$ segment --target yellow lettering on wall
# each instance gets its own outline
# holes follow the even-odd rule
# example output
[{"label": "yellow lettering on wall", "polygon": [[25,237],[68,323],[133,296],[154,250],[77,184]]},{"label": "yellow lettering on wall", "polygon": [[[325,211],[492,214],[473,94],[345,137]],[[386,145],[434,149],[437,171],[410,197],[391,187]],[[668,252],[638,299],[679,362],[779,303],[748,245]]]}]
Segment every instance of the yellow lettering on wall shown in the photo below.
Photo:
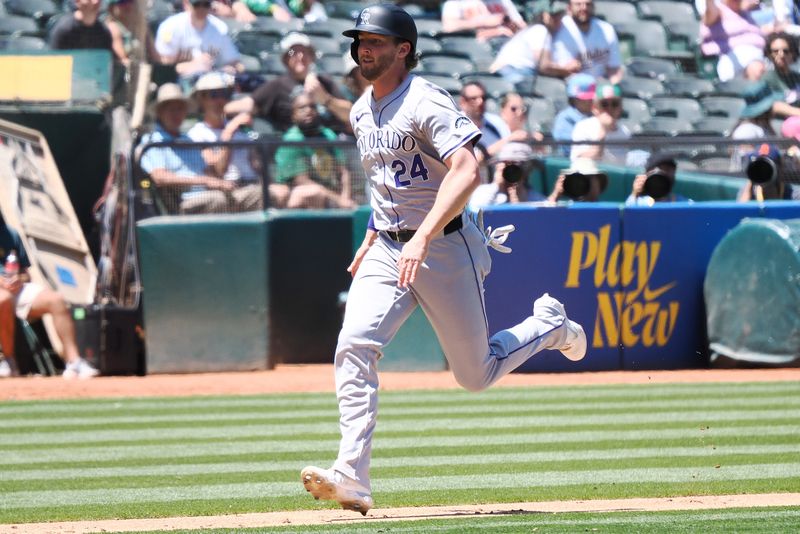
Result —
[{"label": "yellow lettering on wall", "polygon": [[590,232],[572,232],[572,244],[569,265],[565,287],[579,287],[579,272],[590,267],[596,259],[597,253],[597,238]]}]

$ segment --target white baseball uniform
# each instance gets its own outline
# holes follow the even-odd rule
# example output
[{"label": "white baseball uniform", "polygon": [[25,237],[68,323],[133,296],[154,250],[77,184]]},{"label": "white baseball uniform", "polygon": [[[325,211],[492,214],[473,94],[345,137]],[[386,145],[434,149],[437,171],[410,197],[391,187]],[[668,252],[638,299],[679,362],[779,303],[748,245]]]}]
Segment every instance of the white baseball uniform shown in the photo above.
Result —
[{"label": "white baseball uniform", "polygon": [[448,169],[444,162],[458,149],[473,144],[480,135],[478,128],[461,112],[446,91],[420,77],[409,75],[393,92],[376,102],[370,87],[354,105],[350,116],[362,163],[370,183],[374,226],[380,233],[364,257],[351,285],[335,358],[335,373],[342,439],[333,469],[355,480],[367,492],[371,491],[369,475],[372,435],[376,423],[378,380],[377,363],[382,351],[419,303],[434,328],[453,374],[462,386],[473,391],[485,389],[541,350],[563,346],[566,336],[563,316],[528,317],[521,323],[490,337],[484,304],[483,280],[490,270],[491,262],[484,235],[473,220],[463,214],[450,222],[442,234],[431,241],[428,256],[419,268],[415,282],[405,289],[397,286],[399,276],[397,261],[404,244],[394,232],[417,229],[432,207]]}]

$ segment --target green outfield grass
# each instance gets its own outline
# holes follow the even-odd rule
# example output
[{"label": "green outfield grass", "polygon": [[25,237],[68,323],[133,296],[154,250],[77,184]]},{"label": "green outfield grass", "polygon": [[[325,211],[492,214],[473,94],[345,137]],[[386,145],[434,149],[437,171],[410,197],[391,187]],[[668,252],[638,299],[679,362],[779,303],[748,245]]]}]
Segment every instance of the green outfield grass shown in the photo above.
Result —
[{"label": "green outfield grass", "polygon": [[[457,390],[383,393],[373,459],[373,492],[376,507],[743,493],[800,492],[800,383],[796,382],[663,385],[629,385],[578,387],[500,388],[477,394]],[[307,464],[330,465],[338,446],[338,413],[333,392],[324,394],[125,399],[0,403],[0,523],[219,514],[337,507],[310,499],[299,481],[299,470]],[[790,508],[647,514],[533,514],[469,519],[475,524],[455,520],[393,524],[391,532],[467,531],[480,525],[498,532],[530,532],[539,525],[551,532],[583,531],[585,525],[602,526],[604,532],[643,531],[637,525],[652,525],[652,532],[677,532],[736,525],[744,532],[771,525],[777,533],[799,523],[800,510]],[[352,524],[341,532],[356,532]]]}]

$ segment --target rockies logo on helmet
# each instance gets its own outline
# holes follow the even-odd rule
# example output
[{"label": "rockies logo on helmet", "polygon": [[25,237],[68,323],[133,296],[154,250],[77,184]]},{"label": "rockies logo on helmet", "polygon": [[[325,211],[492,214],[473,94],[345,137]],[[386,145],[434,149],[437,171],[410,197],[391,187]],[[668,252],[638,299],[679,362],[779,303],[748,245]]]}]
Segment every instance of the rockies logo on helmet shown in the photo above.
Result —
[{"label": "rockies logo on helmet", "polygon": [[417,40],[417,29],[413,19],[408,13],[401,8],[393,4],[377,4],[363,9],[358,16],[354,27],[343,32],[343,35],[354,40],[351,46],[351,55],[358,64],[357,52],[359,40],[358,36],[359,32],[365,32],[396,37],[409,42],[412,46],[411,55],[415,55]]}]

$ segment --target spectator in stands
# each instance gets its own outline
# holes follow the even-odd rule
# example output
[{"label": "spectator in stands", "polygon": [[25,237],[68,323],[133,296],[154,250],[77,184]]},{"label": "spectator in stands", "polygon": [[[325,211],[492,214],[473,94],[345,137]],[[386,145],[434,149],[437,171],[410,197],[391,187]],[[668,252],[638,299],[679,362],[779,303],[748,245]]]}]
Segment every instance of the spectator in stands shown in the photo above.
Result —
[{"label": "spectator in stands", "polygon": [[785,176],[784,159],[776,146],[768,144],[762,144],[758,149],[745,155],[746,163],[744,167],[748,181],[740,190],[737,196],[737,202],[773,200],[800,200],[800,187],[796,184],[786,183]]},{"label": "spectator in stands", "polygon": [[619,83],[624,74],[617,35],[612,25],[594,16],[594,0],[570,0],[568,6],[568,15],[562,19],[561,27],[553,38],[551,51],[544,50],[541,68],[543,74],[564,78],[579,72],[587,73],[597,78],[605,78],[614,84]]},{"label": "spectator in stands", "polygon": [[568,106],[561,110],[556,116],[553,123],[552,134],[553,138],[558,141],[569,141],[570,145],[564,144],[558,146],[559,152],[565,156],[569,156],[574,127],[581,120],[592,117],[592,108],[596,87],[595,78],[588,74],[578,73],[568,77],[567,85]]},{"label": "spectator in stands", "polygon": [[[601,83],[596,86],[595,95],[592,106],[592,117],[582,120],[575,124],[572,139],[573,143],[570,155],[571,160],[586,158],[594,160],[621,163],[625,163],[628,148],[624,146],[606,146],[601,142],[612,141],[622,141],[630,138],[631,134],[627,127],[619,123],[622,112],[622,100],[619,86],[608,83]],[[600,144],[585,145],[579,144],[587,141],[596,142]]]},{"label": "spectator in stands", "polygon": [[549,202],[554,203],[561,200],[569,200],[585,202],[597,202],[608,185],[608,175],[597,167],[594,159],[579,158],[572,161],[570,168],[562,170],[554,185],[553,192],[546,198]]},{"label": "spectator in stands", "polygon": [[345,71],[342,82],[348,93],[344,96],[352,102],[356,101],[372,83],[363,76],[359,67],[348,50],[343,56]]},{"label": "spectator in stands", "polygon": [[527,26],[512,0],[446,0],[442,6],[441,17],[443,31],[447,33],[466,31],[474,31],[478,41],[499,45]]},{"label": "spectator in stands", "polygon": [[677,163],[674,157],[666,153],[660,152],[654,152],[649,157],[645,165],[645,172],[636,176],[632,185],[632,192],[624,203],[628,205],[651,206],[657,202],[672,202],[689,200],[672,190],[676,179]]},{"label": "spectator in stands", "polygon": [[[773,117],[772,108],[778,97],[769,87],[763,79],[749,84],[742,93],[746,105],[740,113],[740,117],[731,134],[732,139],[747,141],[761,139],[768,136],[776,135],[771,123]],[[755,149],[754,144],[746,142],[735,147],[733,151],[730,170],[734,171],[743,170],[743,157]]]},{"label": "spectator in stands", "polygon": [[774,11],[774,18],[773,31],[778,32],[784,32],[794,36],[800,35],[800,7],[794,0],[773,0],[772,4]]},{"label": "spectator in stands", "polygon": [[176,209],[185,214],[196,213],[218,213],[226,211],[228,203],[228,193],[235,188],[235,183],[205,173],[205,164],[198,149],[167,146],[146,149],[148,144],[162,142],[193,142],[190,138],[181,132],[181,127],[188,113],[189,103],[178,84],[166,83],[159,88],[155,102],[156,124],[153,132],[143,136],[141,144],[145,149],[141,156],[140,166],[150,177],[159,189],[164,199],[169,201],[175,192],[179,198]]},{"label": "spectator in stands", "polygon": [[720,80],[726,81],[741,75],[746,79],[757,80],[763,75],[764,69],[763,53],[765,40],[761,29],[752,17],[743,0],[714,0],[705,2],[705,9],[701,14],[700,41],[702,54],[706,56],[719,56],[717,63],[717,73]]},{"label": "spectator in stands", "polygon": [[[339,148],[302,143],[295,145],[283,145],[275,153],[276,173],[276,182],[291,187],[287,202],[287,208],[351,208],[355,206],[351,192],[351,180],[345,153]],[[292,98],[292,118],[294,124],[282,138],[287,142],[300,142],[308,140],[336,141],[337,133],[322,125],[313,97],[298,86]]]},{"label": "spectator in stands", "polygon": [[788,33],[771,33],[767,38],[764,52],[770,60],[770,66],[762,78],[768,85],[772,91],[783,96],[775,101],[772,108],[773,113],[777,116],[785,117],[789,116],[800,115],[800,73],[793,66],[798,56],[798,47],[796,39]]},{"label": "spectator in stands", "polygon": [[[232,76],[222,72],[211,72],[200,77],[195,86],[193,94],[201,113],[201,119],[186,134],[192,141],[204,143],[215,142],[239,142],[252,140],[248,133],[252,124],[252,115],[243,111],[227,121],[224,110],[225,105],[230,102],[233,90],[234,80]],[[208,174],[235,184],[228,199],[229,209],[233,211],[248,211],[259,210],[263,208],[260,174],[254,168],[250,158],[255,156],[250,149],[243,147],[216,146],[202,148],[202,155]],[[278,198],[273,198],[274,204]],[[279,198],[284,195],[276,194]]]},{"label": "spectator in stands", "polygon": [[561,28],[561,20],[565,13],[565,4],[561,2],[551,2],[547,0],[539,0],[535,9],[535,24],[517,33],[501,47],[495,60],[489,68],[491,72],[499,74],[513,84],[532,84],[537,74],[537,68],[543,56],[544,50],[550,50],[552,43],[552,37]]},{"label": "spectator in stands", "polygon": [[[137,0],[108,0],[108,11],[105,21],[112,38],[112,49],[118,60],[126,67],[130,66],[131,58],[141,51],[141,44],[139,40],[137,27],[140,17]],[[143,29],[145,37],[144,52],[144,60],[150,63],[159,63],[160,59],[149,27],[145,24]]]},{"label": "spectator in stands", "polygon": [[71,16],[63,16],[57,21],[50,34],[49,46],[53,49],[104,49],[113,52],[112,45],[112,37],[108,28],[99,19],[101,7],[101,0],[75,0],[75,10]]},{"label": "spectator in stands", "polygon": [[[529,109],[522,96],[516,92],[508,92],[500,99],[500,116],[508,127],[511,134],[501,140],[505,143],[519,141],[527,142],[534,141],[541,141],[545,138],[540,131],[530,131],[528,123],[528,115]],[[504,145],[500,145],[500,149]]]},{"label": "spectator in stands", "polygon": [[270,16],[281,22],[287,22],[293,19],[300,19],[307,23],[313,23],[327,20],[327,13],[322,3],[315,0],[242,0],[242,2],[248,9],[252,13],[259,16]]},{"label": "spectator in stands", "polygon": [[321,116],[324,124],[338,133],[351,132],[349,114],[353,104],[343,96],[334,81],[323,73],[318,75],[313,72],[316,59],[316,53],[308,36],[300,33],[291,32],[281,41],[282,59],[287,72],[268,81],[249,95],[231,102],[226,108],[226,112],[230,114],[245,112],[258,115],[269,121],[276,130],[283,133],[292,126],[292,110],[291,95],[296,86],[304,87],[305,91],[312,95],[316,104],[322,108]]},{"label": "spectator in stands", "polygon": [[175,64],[177,72],[183,79],[192,81],[203,74],[215,70],[222,70],[233,74],[244,71],[239,52],[228,34],[227,25],[217,17],[210,14],[211,0],[183,0],[184,11],[166,18],[159,26],[156,35],[155,46],[164,64]]},{"label": "spectator in stands", "polygon": [[[513,132],[504,119],[498,115],[486,111],[486,100],[487,96],[485,88],[479,81],[469,81],[463,85],[459,98],[459,106],[466,116],[476,124],[483,134],[478,143],[487,153],[491,157],[495,156],[502,146],[511,141],[527,141],[530,136],[526,130],[520,129]],[[522,100],[517,93],[512,93],[519,98],[516,112],[511,112],[510,107],[514,107],[510,102],[503,100],[508,109],[507,113],[524,114]]]},{"label": "spectator in stands", "polygon": [[257,19],[256,15],[251,12],[243,0],[212,0],[211,9],[212,14],[220,18],[232,19],[245,24],[255,22]]},{"label": "spectator in stands", "polygon": [[15,359],[15,317],[29,322],[39,320],[46,314],[50,314],[53,320],[53,325],[63,348],[62,358],[66,366],[63,374],[63,378],[92,378],[100,373],[81,356],[77,345],[74,325],[68,306],[62,295],[50,288],[32,282],[28,270],[30,263],[20,236],[6,225],[5,221],[0,214],[0,257],[5,259],[13,250],[18,258],[19,272],[15,274],[4,272],[0,277],[0,343],[5,357],[0,376],[5,375],[8,368],[8,377],[17,374],[17,367]]},{"label": "spectator in stands", "polygon": [[485,206],[509,203],[517,203],[536,200],[544,200],[544,196],[535,191],[530,191],[528,180],[532,167],[532,162],[536,157],[530,145],[520,142],[509,142],[502,147],[493,162],[493,181],[489,183],[479,185],[472,194],[469,201],[469,207],[470,211],[476,211]]}]

